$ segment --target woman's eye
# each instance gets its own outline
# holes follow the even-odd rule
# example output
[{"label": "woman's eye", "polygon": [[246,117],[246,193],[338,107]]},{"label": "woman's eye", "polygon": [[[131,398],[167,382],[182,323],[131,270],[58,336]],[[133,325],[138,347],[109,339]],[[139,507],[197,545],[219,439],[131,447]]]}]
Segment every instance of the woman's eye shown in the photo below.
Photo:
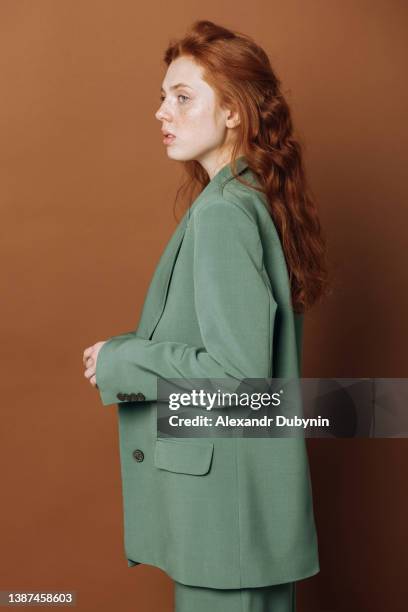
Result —
[{"label": "woman's eye", "polygon": [[[190,97],[180,94],[177,96],[179,100],[180,98],[184,99],[182,101],[183,105],[189,98]],[[162,104],[165,99],[165,96],[161,95],[160,95],[159,99]]]}]

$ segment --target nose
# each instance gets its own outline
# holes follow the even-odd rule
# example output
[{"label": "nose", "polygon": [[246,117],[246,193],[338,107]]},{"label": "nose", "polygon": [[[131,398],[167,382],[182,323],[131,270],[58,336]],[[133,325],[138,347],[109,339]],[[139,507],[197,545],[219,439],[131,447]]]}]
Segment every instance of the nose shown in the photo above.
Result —
[{"label": "nose", "polygon": [[169,121],[169,114],[166,110],[164,104],[164,100],[155,114],[156,119],[160,120],[158,121],[162,121],[165,119]]}]

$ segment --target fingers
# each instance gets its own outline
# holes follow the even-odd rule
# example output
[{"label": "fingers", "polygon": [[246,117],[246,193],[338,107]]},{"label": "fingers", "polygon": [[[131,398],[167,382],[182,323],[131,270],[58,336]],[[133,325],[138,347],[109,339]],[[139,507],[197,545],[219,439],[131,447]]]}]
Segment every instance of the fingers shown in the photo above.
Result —
[{"label": "fingers", "polygon": [[86,363],[87,359],[91,356],[93,352],[94,346],[90,346],[85,349],[83,355],[83,364],[86,365]]},{"label": "fingers", "polygon": [[84,373],[84,376],[89,379],[89,381],[94,387],[98,388],[96,381],[96,372],[95,361],[94,357],[95,345],[86,348],[83,353],[83,365],[87,368]]},{"label": "fingers", "polygon": [[86,372],[85,375],[88,379],[89,377],[89,381],[94,387],[96,383],[96,376],[95,372],[88,372],[88,375]]},{"label": "fingers", "polygon": [[89,367],[85,370],[84,375],[86,378],[90,378],[94,375],[96,374],[96,370],[94,366],[90,366],[92,367]]}]

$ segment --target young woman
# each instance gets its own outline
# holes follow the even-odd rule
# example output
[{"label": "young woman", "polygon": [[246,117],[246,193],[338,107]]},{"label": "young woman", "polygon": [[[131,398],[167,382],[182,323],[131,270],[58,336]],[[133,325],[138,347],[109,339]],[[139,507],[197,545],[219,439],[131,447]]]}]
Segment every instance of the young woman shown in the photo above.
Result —
[{"label": "young woman", "polygon": [[190,178],[189,187],[199,186],[199,193],[182,218],[161,257],[148,291],[137,329],[95,344],[84,351],[85,376],[98,388],[103,405],[118,404],[125,533],[125,551],[129,566],[145,563],[159,567],[175,580],[175,607],[178,612],[289,612],[295,610],[295,582],[319,572],[318,553],[307,452],[304,438],[257,437],[159,438],[157,430],[157,379],[288,378],[300,376],[303,312],[324,295],[327,285],[323,240],[316,209],[307,189],[299,145],[294,138],[290,112],[266,53],[248,37],[206,21],[197,21],[183,39],[173,42],[165,52],[166,72],[161,91],[161,103],[155,117],[160,121],[168,157],[183,163]]}]

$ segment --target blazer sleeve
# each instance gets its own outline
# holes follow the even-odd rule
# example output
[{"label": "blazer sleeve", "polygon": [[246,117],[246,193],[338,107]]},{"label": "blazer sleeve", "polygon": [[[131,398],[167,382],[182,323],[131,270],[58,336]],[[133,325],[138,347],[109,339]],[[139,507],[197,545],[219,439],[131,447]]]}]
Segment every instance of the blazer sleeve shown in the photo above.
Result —
[{"label": "blazer sleeve", "polygon": [[222,199],[205,205],[193,215],[194,247],[194,295],[196,314],[204,346],[193,346],[181,342],[148,340],[138,337],[134,331],[110,338],[99,351],[96,368],[96,380],[103,405],[118,403],[117,393],[142,393],[145,401],[157,400],[157,377],[164,379],[225,378],[236,377],[240,380],[247,378],[266,378],[271,376],[271,368],[274,319],[277,305],[273,297],[270,284],[263,265],[263,252],[258,227],[249,215],[236,204]]}]

